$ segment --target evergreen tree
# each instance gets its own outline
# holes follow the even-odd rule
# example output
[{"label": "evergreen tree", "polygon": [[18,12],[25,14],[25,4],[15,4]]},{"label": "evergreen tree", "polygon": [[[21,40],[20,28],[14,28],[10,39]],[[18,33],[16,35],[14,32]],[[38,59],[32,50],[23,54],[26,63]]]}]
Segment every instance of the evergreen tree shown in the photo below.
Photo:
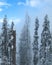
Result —
[{"label": "evergreen tree", "polygon": [[50,52],[51,40],[50,28],[49,23],[48,16],[46,14],[44,23],[43,28],[44,26],[41,36],[41,40],[40,53],[40,62],[41,64],[39,65],[50,65],[50,57],[49,59],[50,55]]},{"label": "evergreen tree", "polygon": [[22,31],[20,40],[19,49],[20,61],[20,65],[31,65],[31,44],[30,37],[29,24],[30,20],[28,15],[26,15],[26,18],[24,26]]},{"label": "evergreen tree", "polygon": [[2,64],[6,65],[7,64],[12,64],[12,59],[13,61],[12,57],[11,53],[12,55],[12,49],[11,51],[13,44],[13,30],[14,32],[13,27],[14,23],[12,21],[11,28],[12,29],[8,28],[7,16],[5,16],[3,21],[2,30],[2,38],[1,36],[2,40]]},{"label": "evergreen tree", "polygon": [[[9,62],[9,65],[13,65],[15,61],[13,62],[14,59],[13,59],[13,53],[15,53],[17,51],[13,52],[15,49],[13,43],[14,43],[14,40],[16,40],[14,39],[13,32],[14,32],[13,26],[14,27],[14,23],[13,22],[11,23],[11,28],[9,29],[9,31],[8,31],[8,62]],[[13,40],[14,39],[14,40]],[[14,49],[14,50],[13,49]],[[14,58],[15,58],[15,57]]]},{"label": "evergreen tree", "polygon": [[34,38],[33,49],[34,54],[34,58],[33,59],[34,65],[37,65],[38,61],[38,34],[39,22],[38,18],[37,17],[35,23],[35,27]]},{"label": "evergreen tree", "polygon": [[8,29],[7,24],[7,17],[6,15],[3,21],[2,32],[2,60],[4,65],[8,64],[7,63],[7,53],[8,55],[7,48],[7,44],[8,40],[7,29]]},{"label": "evergreen tree", "polygon": [[0,36],[0,65],[1,65],[2,61],[2,43],[1,34]]}]

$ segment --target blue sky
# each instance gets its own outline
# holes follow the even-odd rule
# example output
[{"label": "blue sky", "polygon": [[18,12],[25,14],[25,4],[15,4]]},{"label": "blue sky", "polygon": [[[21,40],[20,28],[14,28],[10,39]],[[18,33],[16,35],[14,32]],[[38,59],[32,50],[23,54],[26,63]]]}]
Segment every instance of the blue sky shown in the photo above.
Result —
[{"label": "blue sky", "polygon": [[[40,26],[39,29],[40,34],[41,34],[42,26],[42,24],[44,20],[44,17],[47,13],[51,24],[49,25],[52,25],[52,0],[0,0],[0,25],[3,20],[5,14],[6,16],[7,14],[8,21],[9,19],[8,23],[10,24],[13,19],[15,26],[16,31],[17,29],[17,35],[18,39],[21,32],[24,22],[26,13],[28,10],[28,13],[31,19],[31,20],[30,24],[31,23],[30,27],[31,25],[30,29],[32,37],[33,35],[34,28],[35,26],[34,27],[35,22],[35,18],[38,17],[39,19]],[[52,27],[51,28],[52,30]]]},{"label": "blue sky", "polygon": [[[36,16],[40,16],[40,17],[45,15],[46,13],[50,16],[51,16],[52,8],[52,0],[0,0],[0,17],[3,17],[6,13],[9,19],[10,17],[11,19],[14,18],[20,19],[24,18],[26,11],[28,11],[30,15],[31,16],[35,17]],[[18,21],[20,21],[19,19]]]}]

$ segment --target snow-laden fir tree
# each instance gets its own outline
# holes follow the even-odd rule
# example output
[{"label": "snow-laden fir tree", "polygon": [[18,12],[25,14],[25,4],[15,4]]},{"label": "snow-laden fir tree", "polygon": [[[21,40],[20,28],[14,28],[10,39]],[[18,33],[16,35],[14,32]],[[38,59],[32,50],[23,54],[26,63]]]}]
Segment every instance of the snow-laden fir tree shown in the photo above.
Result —
[{"label": "snow-laden fir tree", "polygon": [[[13,44],[13,40],[14,38],[13,33],[14,29],[13,31],[14,23],[12,21],[10,29],[8,31],[8,43],[7,48],[8,46],[7,50],[8,48],[8,63],[9,65],[13,65],[14,64],[13,61],[14,59],[12,57],[14,45]],[[15,52],[16,52],[16,51],[15,50]]]},{"label": "snow-laden fir tree", "polygon": [[38,61],[38,34],[39,22],[38,18],[36,18],[35,23],[35,28],[34,37],[33,48],[34,55],[33,60],[34,65],[37,65]]},{"label": "snow-laden fir tree", "polygon": [[16,65],[16,32],[13,28],[14,23],[12,21],[11,28],[8,27],[7,16],[5,16],[3,22],[2,28],[2,32],[0,36],[0,53],[1,51],[0,56],[0,62],[1,60],[0,64],[3,65]]},{"label": "snow-laden fir tree", "polygon": [[7,44],[8,40],[7,29],[8,29],[7,22],[7,17],[6,15],[3,21],[2,30],[2,35],[1,33],[2,37],[2,64],[6,65],[7,63],[7,52],[8,54],[7,49]]},{"label": "snow-laden fir tree", "polygon": [[41,39],[40,52],[40,65],[51,65],[52,61],[51,60],[51,56],[50,58],[51,54],[51,49],[50,51],[51,47],[51,40],[50,27],[48,17],[46,14],[44,21],[43,30],[41,35]]},{"label": "snow-laden fir tree", "polygon": [[27,13],[25,23],[21,34],[19,46],[19,51],[20,59],[20,63],[18,64],[23,65],[31,65],[31,61],[32,60],[31,56],[32,58],[31,53],[31,43],[30,36],[29,25],[30,19]]},{"label": "snow-laden fir tree", "polygon": [[6,14],[3,20],[2,29],[1,37],[2,41],[2,63],[0,64],[5,64],[3,65],[9,64],[9,50],[8,52],[9,48],[9,36],[11,37],[11,34],[10,36],[9,34],[10,28],[8,28],[8,24],[7,17]]},{"label": "snow-laden fir tree", "polygon": [[0,36],[0,65],[1,65],[2,61],[2,43],[1,34]]}]

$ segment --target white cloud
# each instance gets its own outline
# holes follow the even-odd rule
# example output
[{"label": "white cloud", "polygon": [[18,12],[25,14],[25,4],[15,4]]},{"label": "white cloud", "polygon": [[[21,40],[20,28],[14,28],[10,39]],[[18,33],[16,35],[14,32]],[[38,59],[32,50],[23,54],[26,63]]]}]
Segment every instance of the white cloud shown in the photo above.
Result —
[{"label": "white cloud", "polygon": [[[14,18],[16,19],[9,19],[8,22],[9,24],[13,21],[15,24],[21,22],[21,19],[17,18],[18,19]],[[3,22],[3,18],[0,18],[0,22],[2,23]]]},{"label": "white cloud", "polygon": [[4,9],[0,8],[0,12]]},{"label": "white cloud", "polygon": [[3,19],[1,17],[0,20],[1,24],[3,21]]},{"label": "white cloud", "polygon": [[10,19],[9,21],[11,24],[12,20],[14,23],[17,23],[21,21],[21,19],[17,18],[13,19]]},{"label": "white cloud", "polygon": [[1,2],[0,0],[0,12],[3,11],[2,7],[8,8],[8,7],[12,5],[10,4],[9,4],[6,2]]},{"label": "white cloud", "polygon": [[21,5],[34,7],[41,6],[47,4],[51,5],[52,7],[52,0],[26,0],[26,2],[18,2],[17,5]]},{"label": "white cloud", "polygon": [[17,5],[25,5],[25,3],[23,2],[18,2]]},{"label": "white cloud", "polygon": [[40,4],[40,2],[36,0],[30,0],[30,4],[32,7],[36,6]]},{"label": "white cloud", "polygon": [[5,2],[0,2],[0,7],[3,6],[9,6],[11,5]]},{"label": "white cloud", "polygon": [[17,5],[23,5],[28,6],[35,7],[40,4],[40,0],[26,0],[26,2],[18,2]]}]

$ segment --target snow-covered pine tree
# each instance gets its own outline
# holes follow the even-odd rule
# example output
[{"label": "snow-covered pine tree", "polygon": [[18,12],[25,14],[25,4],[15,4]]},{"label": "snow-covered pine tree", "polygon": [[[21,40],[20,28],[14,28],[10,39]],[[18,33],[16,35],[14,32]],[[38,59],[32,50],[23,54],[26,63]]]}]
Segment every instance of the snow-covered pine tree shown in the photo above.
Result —
[{"label": "snow-covered pine tree", "polygon": [[[14,59],[13,59],[13,54],[17,51],[13,52],[13,49],[16,50],[14,49],[14,45],[13,44],[14,42],[13,41],[15,41],[13,40],[14,39],[13,32],[14,32],[13,26],[14,27],[14,23],[13,22],[11,23],[11,28],[8,30],[8,63],[9,65],[13,65],[14,64],[13,61]],[[14,57],[14,58],[16,58]],[[15,62],[15,61],[14,62]]]},{"label": "snow-covered pine tree", "polygon": [[7,16],[5,14],[5,17],[3,21],[2,30],[2,35],[1,33],[2,37],[2,64],[6,65],[7,63],[7,59],[8,61],[7,56],[7,52],[8,54],[7,49],[7,44],[8,40],[7,29],[8,29],[7,22]]},{"label": "snow-covered pine tree", "polygon": [[2,39],[0,34],[0,65],[1,65],[2,61]]},{"label": "snow-covered pine tree", "polygon": [[34,65],[37,65],[38,61],[38,34],[39,22],[38,18],[36,18],[35,23],[35,28],[34,37],[33,48],[34,55],[33,60]]},{"label": "snow-covered pine tree", "polygon": [[31,42],[30,37],[29,24],[30,20],[28,15],[27,13],[25,23],[22,31],[20,41],[19,45],[19,49],[20,61],[20,65],[31,65],[31,59],[32,61],[31,56],[32,58],[31,53]]},{"label": "snow-covered pine tree", "polygon": [[51,65],[50,62],[51,64],[50,59],[50,52],[51,40],[50,27],[48,17],[46,14],[44,22],[43,29],[41,36],[41,40],[40,51],[40,65]]},{"label": "snow-covered pine tree", "polygon": [[3,65],[16,65],[16,32],[13,28],[14,24],[12,21],[11,28],[8,27],[7,17],[6,14],[3,20],[2,29],[2,31],[0,37],[0,64]]}]

